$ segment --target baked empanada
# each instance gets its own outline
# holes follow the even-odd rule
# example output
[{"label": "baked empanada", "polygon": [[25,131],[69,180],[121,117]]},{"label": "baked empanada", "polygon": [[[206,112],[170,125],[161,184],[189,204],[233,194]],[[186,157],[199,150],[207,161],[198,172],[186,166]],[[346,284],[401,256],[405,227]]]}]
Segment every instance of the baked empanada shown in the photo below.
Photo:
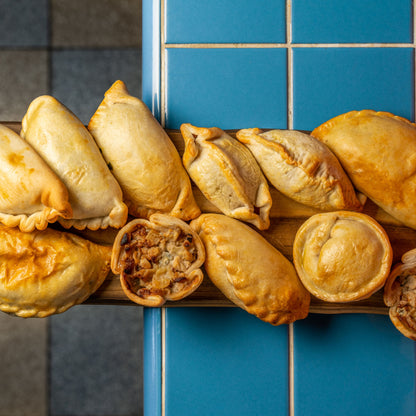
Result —
[{"label": "baked empanada", "polygon": [[347,302],[365,299],[381,288],[384,284],[390,271],[392,260],[392,249],[387,235],[382,226],[366,214],[347,211],[339,211],[314,215],[304,222],[296,234],[293,247],[293,259],[298,274],[306,289],[319,299],[330,302]]},{"label": "baked empanada", "polygon": [[161,306],[167,301],[174,301],[182,299],[197,289],[203,280],[203,273],[200,268],[205,260],[205,252],[203,244],[197,234],[184,221],[166,214],[156,213],[151,215],[149,219],[136,219],[127,224],[120,230],[114,242],[111,264],[112,272],[120,275],[121,286],[128,298],[141,305],[148,306]]},{"label": "baked empanada", "polygon": [[328,211],[345,209],[350,210],[358,210],[362,208],[361,204],[357,198],[353,186],[337,159],[327,147],[319,141],[307,134],[292,130],[272,130],[264,132],[257,128],[252,129],[244,129],[237,132],[237,139],[244,143],[253,154],[267,178],[274,187],[287,196],[301,203],[321,210]]},{"label": "baked empanada", "polygon": [[270,224],[269,215],[272,203],[267,181],[263,175],[256,161],[248,149],[221,129],[217,128],[200,128],[187,124],[183,124],[180,129],[185,143],[185,150],[183,156],[184,165],[191,178],[209,201],[213,203],[221,212],[229,216],[252,224],[262,230],[268,228]]},{"label": "baked empanada", "polygon": [[38,229],[42,230],[46,228],[48,223],[55,222],[59,216],[68,217],[72,216],[72,210],[68,200],[68,193],[65,186],[35,151],[17,133],[0,124],[0,170],[1,174],[0,195],[0,222],[10,227],[18,227],[23,231],[28,232]]},{"label": "baked empanada", "polygon": [[195,201],[192,191],[190,180],[182,164],[181,159],[174,145],[164,130],[143,102],[139,99],[130,95],[122,81],[116,81],[106,93],[104,99],[91,119],[88,127],[100,148],[105,159],[110,166],[123,191],[124,198],[131,215],[139,217],[147,217],[155,212],[162,212],[184,220],[189,220],[199,215],[200,210]]},{"label": "baked empanada", "polygon": [[102,284],[110,269],[111,247],[94,244],[78,236],[48,228],[42,231],[34,231],[30,233],[24,233],[15,228],[0,226],[0,310],[9,313],[22,317],[44,317],[65,311],[72,306],[83,302]]},{"label": "baked empanada", "polygon": [[396,219],[409,227],[416,228],[416,125],[405,119],[386,112],[377,112],[368,110],[350,112],[331,119],[314,130],[311,134],[327,145],[338,158],[356,188],[367,196],[375,203]]},{"label": "baked empanada", "polygon": [[237,220],[221,214],[203,214],[191,222],[191,226],[199,235],[205,246],[206,252],[205,269],[209,277],[222,293],[236,305],[266,322],[276,325],[293,322],[306,317],[309,311],[310,295],[302,285],[291,262],[251,227]]},{"label": "baked empanada", "polygon": [[78,229],[94,229],[112,227],[118,228],[124,225],[127,219],[127,207],[123,202],[120,186],[112,175],[91,135],[83,124],[67,108],[54,98],[50,96],[40,96],[31,103],[23,119],[21,135],[38,153],[66,186],[69,192],[69,199],[73,213],[70,219],[61,218],[57,220],[66,228],[73,226]]}]

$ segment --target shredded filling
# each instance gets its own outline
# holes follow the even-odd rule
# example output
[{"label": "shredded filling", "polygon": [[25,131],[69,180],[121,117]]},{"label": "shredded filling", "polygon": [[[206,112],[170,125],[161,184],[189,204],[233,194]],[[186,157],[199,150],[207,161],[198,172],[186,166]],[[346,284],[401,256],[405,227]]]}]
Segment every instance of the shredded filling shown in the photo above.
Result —
[{"label": "shredded filling", "polygon": [[397,303],[395,306],[398,318],[409,328],[416,331],[416,275],[410,274],[403,274],[398,277],[396,281],[398,283],[396,287],[399,292],[399,295]]}]

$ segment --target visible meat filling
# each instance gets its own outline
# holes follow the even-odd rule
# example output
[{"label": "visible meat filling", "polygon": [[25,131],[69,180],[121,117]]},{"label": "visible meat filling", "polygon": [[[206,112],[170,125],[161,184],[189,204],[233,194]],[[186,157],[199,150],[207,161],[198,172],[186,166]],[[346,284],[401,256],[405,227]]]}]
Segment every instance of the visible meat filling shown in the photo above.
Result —
[{"label": "visible meat filling", "polygon": [[396,280],[394,289],[396,293],[396,304],[394,305],[398,317],[402,323],[416,332],[416,275],[410,274],[404,274],[399,276]]}]

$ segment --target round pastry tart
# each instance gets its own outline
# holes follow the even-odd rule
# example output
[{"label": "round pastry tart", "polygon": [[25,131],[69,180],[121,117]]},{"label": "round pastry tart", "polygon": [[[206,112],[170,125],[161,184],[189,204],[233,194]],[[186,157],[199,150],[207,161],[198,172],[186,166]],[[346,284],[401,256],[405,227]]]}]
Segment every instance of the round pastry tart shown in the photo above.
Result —
[{"label": "round pastry tart", "polygon": [[317,298],[330,302],[347,302],[360,300],[369,297],[383,286],[389,274],[392,261],[392,250],[390,242],[386,233],[379,223],[365,214],[346,211],[337,211],[328,213],[318,214],[311,217],[301,226],[296,234],[293,249],[293,258],[296,270],[305,287]]}]

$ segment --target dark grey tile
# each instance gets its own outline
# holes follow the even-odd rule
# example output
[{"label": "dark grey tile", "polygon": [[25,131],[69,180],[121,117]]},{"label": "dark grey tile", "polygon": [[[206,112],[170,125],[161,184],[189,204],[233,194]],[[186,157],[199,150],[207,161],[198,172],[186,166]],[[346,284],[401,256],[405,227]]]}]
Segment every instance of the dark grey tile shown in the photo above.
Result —
[{"label": "dark grey tile", "polygon": [[0,0],[0,46],[14,47],[15,46],[39,46],[44,47],[48,45],[48,0]]},{"label": "dark grey tile", "polygon": [[80,305],[69,310],[61,315],[56,315],[51,318],[50,339],[51,344],[50,371],[50,416],[121,416],[140,415],[142,410],[142,308],[136,306]]},{"label": "dark grey tile", "polygon": [[141,97],[141,52],[137,49],[129,49],[127,50],[106,50],[56,51],[52,53],[52,94],[69,108],[86,124],[95,111],[102,100],[105,92],[117,78],[123,80],[126,84],[131,94]]},{"label": "dark grey tile", "polygon": [[52,10],[52,46],[65,47],[135,47],[141,45],[141,1],[134,0],[51,0]]}]

